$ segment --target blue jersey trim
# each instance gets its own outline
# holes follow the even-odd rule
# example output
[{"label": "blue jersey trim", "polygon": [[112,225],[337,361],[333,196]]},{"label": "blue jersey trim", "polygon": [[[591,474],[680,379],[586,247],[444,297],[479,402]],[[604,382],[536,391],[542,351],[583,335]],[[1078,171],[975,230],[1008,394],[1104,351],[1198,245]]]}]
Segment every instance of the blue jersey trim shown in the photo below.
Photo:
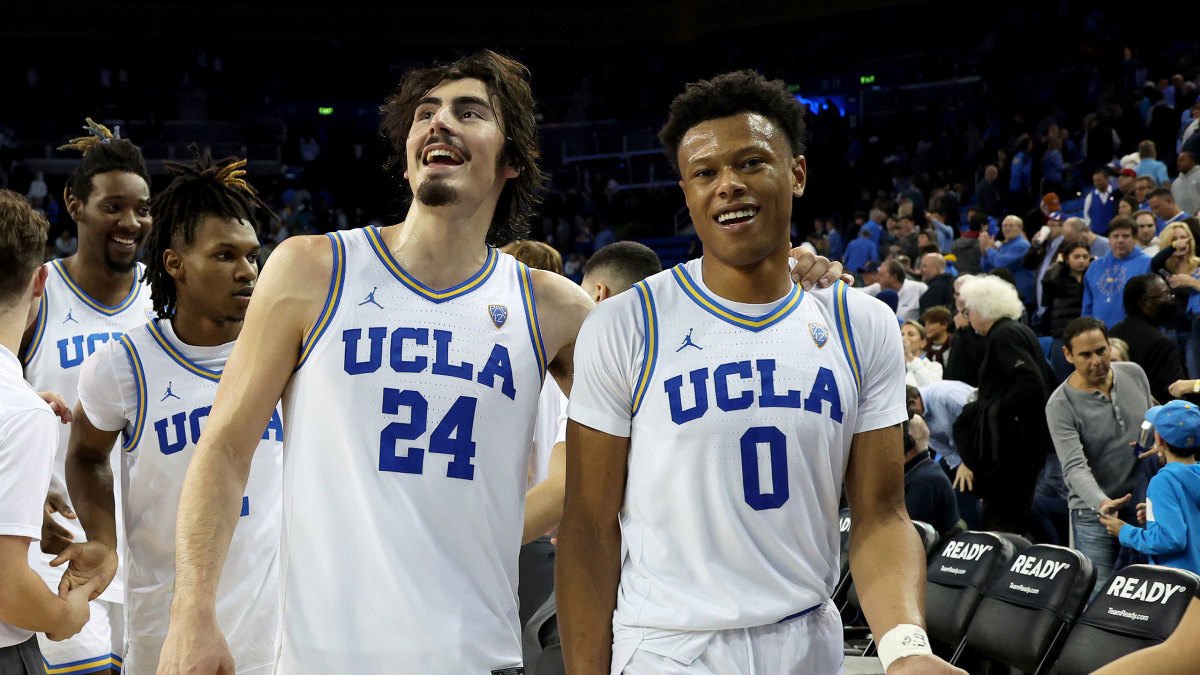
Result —
[{"label": "blue jersey trim", "polygon": [[115,306],[106,306],[93,299],[80,288],[67,271],[61,259],[56,259],[50,263],[67,286],[77,297],[92,309],[107,316],[113,316],[123,311],[133,304],[138,296],[143,285],[139,280],[144,274],[145,267],[140,263],[136,264],[134,281],[127,297]]},{"label": "blue jersey trim", "polygon": [[725,307],[717,300],[702,291],[686,271],[682,263],[672,269],[674,277],[686,296],[705,311],[727,323],[754,332],[760,332],[780,322],[798,307],[805,293],[797,285],[793,285],[790,291],[781,304],[773,311],[757,317],[753,317],[742,314]]},{"label": "blue jersey trim", "polygon": [[861,392],[862,384],[862,378],[859,360],[855,344],[851,321],[849,316],[847,299],[850,288],[840,280],[835,283],[835,320],[843,348],[843,352],[853,374],[857,389]]},{"label": "blue jersey trim", "polygon": [[127,433],[121,448],[128,453],[139,444],[145,422],[147,411],[147,389],[145,373],[139,354],[131,339],[127,335],[123,335],[118,339],[124,349],[134,376],[136,397],[136,414],[132,429]]},{"label": "blue jersey trim", "polygon": [[525,265],[518,262],[517,265],[519,282],[521,289],[522,300],[527,318],[528,329],[538,363],[541,376],[544,380],[548,366],[548,359],[537,318],[536,300],[533,290],[530,269]]},{"label": "blue jersey trim", "polygon": [[49,310],[47,294],[44,291],[40,300],[34,335],[30,343],[22,360],[23,365],[28,365],[33,359],[42,341],[47,323],[47,318]]},{"label": "blue jersey trim", "polygon": [[345,244],[340,235],[333,233],[328,233],[332,248],[333,258],[331,277],[326,299],[318,320],[302,344],[300,355],[295,370],[299,369],[306,361],[332,321],[343,293],[345,281]]},{"label": "blue jersey trim", "polygon": [[208,380],[215,382],[219,382],[222,373],[199,366],[180,353],[158,326],[158,320],[153,320],[147,324],[150,333],[155,341],[172,360],[189,372]]},{"label": "blue jersey trim", "polygon": [[643,324],[645,332],[645,342],[642,369],[634,388],[634,396],[632,402],[632,416],[636,416],[640,409],[655,369],[658,352],[658,320],[656,306],[648,284],[643,281],[635,284],[633,288],[637,291],[641,306]]},{"label": "blue jersey trim", "polygon": [[416,294],[435,303],[445,302],[465,295],[480,287],[485,283],[497,266],[498,254],[493,247],[488,247],[486,260],[480,270],[462,283],[441,291],[431,289],[407,273],[396,260],[383,241],[377,228],[367,226],[364,230],[369,241],[378,258],[397,280]]}]

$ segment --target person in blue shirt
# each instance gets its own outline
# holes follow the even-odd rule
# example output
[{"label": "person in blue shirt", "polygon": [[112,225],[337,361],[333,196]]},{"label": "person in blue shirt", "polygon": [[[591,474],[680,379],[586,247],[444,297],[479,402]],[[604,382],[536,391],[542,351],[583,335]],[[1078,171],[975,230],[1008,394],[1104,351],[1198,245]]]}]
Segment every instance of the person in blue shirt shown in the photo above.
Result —
[{"label": "person in blue shirt", "polygon": [[951,249],[955,236],[953,228],[946,224],[946,217],[944,213],[940,208],[935,210],[926,212],[926,219],[932,226],[936,232],[938,246],[941,253],[948,253]]},{"label": "person in blue shirt", "polygon": [[1023,213],[1029,207],[1028,203],[1031,184],[1033,158],[1030,151],[1032,146],[1031,140],[1028,134],[1023,134],[1017,141],[1010,167],[1009,191],[1010,195],[1010,211],[1018,211]]},{"label": "person in blue shirt", "polygon": [[1099,235],[1107,234],[1108,223],[1116,213],[1116,201],[1109,181],[1107,169],[1099,166],[1093,173],[1093,189],[1089,191],[1084,200],[1083,218],[1093,232]]},{"label": "person in blue shirt", "polygon": [[882,209],[872,208],[869,214],[870,219],[860,227],[860,237],[863,231],[868,233],[870,241],[878,248],[881,232],[883,228],[882,223],[886,222],[887,215]]},{"label": "person in blue shirt", "polygon": [[1136,226],[1133,220],[1125,216],[1117,216],[1110,221],[1108,242],[1111,250],[1108,254],[1092,263],[1085,275],[1082,315],[1095,317],[1105,322],[1107,327],[1111,328],[1126,317],[1123,304],[1123,292],[1127,281],[1150,271],[1151,258],[1136,247],[1133,233]]},{"label": "person in blue shirt", "polygon": [[826,237],[828,245],[828,256],[830,260],[841,261],[845,250],[845,246],[842,233],[838,222],[833,218],[829,218],[825,223],[827,232]]},{"label": "person in blue shirt", "polygon": [[1101,513],[1099,517],[1110,534],[1117,536],[1122,545],[1147,554],[1153,564],[1181,568],[1200,575],[1200,465],[1196,464],[1195,456],[1200,444],[1200,406],[1183,400],[1174,400],[1164,405],[1150,408],[1144,416],[1155,428],[1155,449],[1166,457],[1166,465],[1150,480],[1146,503],[1138,505],[1139,521],[1144,511],[1145,529],[1134,527],[1112,515]]},{"label": "person in blue shirt", "polygon": [[1025,256],[1031,245],[1024,233],[1022,218],[1011,215],[1002,220],[1001,228],[1004,239],[997,248],[992,237],[987,233],[980,233],[979,244],[982,253],[981,266],[983,271],[987,272],[1000,267],[1009,268],[1013,273],[1018,291],[1027,306],[1036,300],[1035,280],[1036,274],[1034,270],[1025,269],[1023,263]]},{"label": "person in blue shirt", "polygon": [[878,261],[877,244],[872,241],[870,232],[865,224],[859,231],[859,236],[847,245],[843,259],[844,268],[855,274],[859,273],[861,268],[869,262]]},{"label": "person in blue shirt", "polygon": [[1156,159],[1156,146],[1153,140],[1142,140],[1138,146],[1138,153],[1141,161],[1134,168],[1136,175],[1148,175],[1153,177],[1157,186],[1170,182],[1166,166],[1163,162]]}]

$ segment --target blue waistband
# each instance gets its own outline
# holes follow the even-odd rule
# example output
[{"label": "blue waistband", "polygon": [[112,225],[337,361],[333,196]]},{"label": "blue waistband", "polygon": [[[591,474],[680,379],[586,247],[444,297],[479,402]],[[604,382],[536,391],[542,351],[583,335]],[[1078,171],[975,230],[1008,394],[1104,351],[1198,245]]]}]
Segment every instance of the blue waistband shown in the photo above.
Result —
[{"label": "blue waistband", "polygon": [[811,607],[785,617],[776,622],[777,624],[786,622],[799,617],[806,615],[822,606],[823,603]]}]

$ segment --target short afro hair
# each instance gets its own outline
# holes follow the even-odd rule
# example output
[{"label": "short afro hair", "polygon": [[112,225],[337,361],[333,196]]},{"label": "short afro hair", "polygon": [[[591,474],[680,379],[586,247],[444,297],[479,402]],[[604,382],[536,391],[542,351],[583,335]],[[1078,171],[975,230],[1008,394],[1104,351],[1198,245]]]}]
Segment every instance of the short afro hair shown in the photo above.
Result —
[{"label": "short afro hair", "polygon": [[678,148],[686,132],[697,125],[706,121],[728,117],[744,112],[757,113],[769,119],[786,134],[793,158],[805,152],[804,140],[806,107],[795,98],[782,80],[768,80],[754,70],[739,70],[687,85],[684,92],[677,96],[671,104],[668,120],[658,135],[669,163],[679,173]]}]

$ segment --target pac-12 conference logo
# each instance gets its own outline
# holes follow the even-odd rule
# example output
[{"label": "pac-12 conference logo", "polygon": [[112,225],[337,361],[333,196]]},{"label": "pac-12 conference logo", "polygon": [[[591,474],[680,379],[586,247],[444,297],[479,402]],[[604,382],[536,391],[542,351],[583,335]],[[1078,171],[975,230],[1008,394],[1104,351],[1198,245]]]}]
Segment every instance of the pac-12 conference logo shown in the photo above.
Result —
[{"label": "pac-12 conference logo", "polygon": [[493,304],[488,306],[489,315],[496,328],[499,329],[503,326],[507,319],[508,311],[506,306]]},{"label": "pac-12 conference logo", "polygon": [[810,323],[809,326],[811,336],[818,348],[822,348],[826,343],[829,337],[829,331],[828,327],[820,323]]}]

